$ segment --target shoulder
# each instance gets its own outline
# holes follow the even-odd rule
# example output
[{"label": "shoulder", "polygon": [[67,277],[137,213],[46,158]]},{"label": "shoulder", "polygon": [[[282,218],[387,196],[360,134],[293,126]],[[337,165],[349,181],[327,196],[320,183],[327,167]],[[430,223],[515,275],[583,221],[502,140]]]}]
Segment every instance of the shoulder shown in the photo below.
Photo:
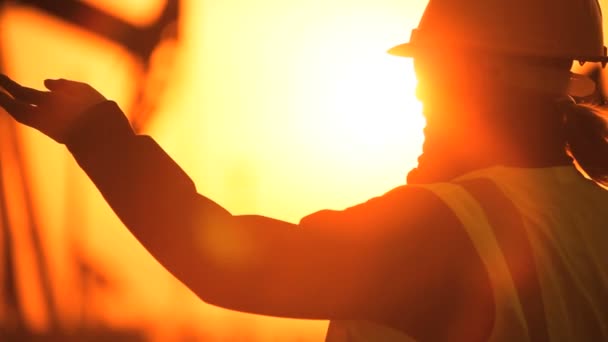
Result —
[{"label": "shoulder", "polygon": [[485,268],[467,232],[459,219],[445,202],[445,196],[437,196],[437,188],[458,200],[458,192],[449,192],[453,187],[447,184],[435,184],[431,186],[401,186],[382,195],[341,211],[324,210],[304,218],[300,224],[306,229],[339,230],[339,236],[357,240],[360,253],[365,254],[365,262],[373,262],[374,267],[364,268],[370,270],[368,277],[375,279],[374,305],[367,308],[375,307],[367,318],[396,329],[422,340],[441,340],[447,338],[449,330],[437,328],[438,324],[447,327],[454,327],[457,322],[463,334],[474,338],[461,340],[474,340],[478,337],[487,335],[493,319],[493,305],[490,282]]},{"label": "shoulder", "polygon": [[425,187],[405,185],[394,188],[381,195],[342,210],[321,210],[305,217],[300,222],[300,226],[305,227],[333,225],[339,224],[352,226],[359,226],[372,225],[377,226],[383,224],[387,226],[398,225],[402,227],[407,226],[419,226],[424,227],[435,226],[458,225],[457,219],[444,201],[431,190]]}]

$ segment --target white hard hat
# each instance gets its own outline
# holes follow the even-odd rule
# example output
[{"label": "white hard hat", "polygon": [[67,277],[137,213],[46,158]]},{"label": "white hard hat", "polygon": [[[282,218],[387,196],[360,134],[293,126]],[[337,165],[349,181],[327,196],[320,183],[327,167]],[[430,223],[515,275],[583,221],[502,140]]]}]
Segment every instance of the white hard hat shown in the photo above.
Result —
[{"label": "white hard hat", "polygon": [[413,30],[409,43],[399,45],[389,50],[389,53],[400,56],[415,57],[417,49],[443,50],[453,47],[477,49],[490,52],[503,53],[508,55],[537,57],[560,58],[584,61],[608,62],[603,41],[602,16],[598,0],[430,0],[417,29]]}]

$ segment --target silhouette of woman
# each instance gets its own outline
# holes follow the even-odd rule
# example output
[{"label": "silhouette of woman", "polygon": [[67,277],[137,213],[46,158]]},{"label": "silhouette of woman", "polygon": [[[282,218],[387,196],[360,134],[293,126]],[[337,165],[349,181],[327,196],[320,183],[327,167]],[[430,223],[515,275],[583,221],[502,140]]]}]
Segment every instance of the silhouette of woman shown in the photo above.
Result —
[{"label": "silhouette of woman", "polygon": [[67,147],[125,225],[160,263],[206,302],[231,309],[274,316],[331,320],[327,341],[608,341],[608,209],[608,193],[600,185],[608,185],[608,124],[597,109],[575,103],[572,96],[588,90],[582,77],[570,74],[572,61],[608,62],[603,44],[600,9],[596,0],[431,0],[411,41],[389,51],[394,54],[413,57],[426,119],[424,151],[406,184],[366,202],[341,211],[326,210],[304,217],[297,225],[261,216],[236,216],[197,192],[191,180],[149,136],[136,135],[118,106],[86,84],[65,80],[45,80],[46,92],[26,88],[2,75],[0,83],[11,95],[0,93],[0,104],[14,119],[37,129]]}]

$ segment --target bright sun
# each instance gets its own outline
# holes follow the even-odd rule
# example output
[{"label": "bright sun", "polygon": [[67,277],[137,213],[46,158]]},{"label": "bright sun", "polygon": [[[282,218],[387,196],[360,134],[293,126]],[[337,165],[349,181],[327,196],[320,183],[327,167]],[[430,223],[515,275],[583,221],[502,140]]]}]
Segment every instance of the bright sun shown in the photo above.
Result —
[{"label": "bright sun", "polygon": [[[237,174],[250,174],[249,186],[257,189],[250,200],[234,204],[237,211],[256,212],[295,221],[303,215],[322,208],[343,208],[380,194],[404,182],[406,172],[414,165],[421,148],[423,121],[420,104],[414,97],[416,82],[411,60],[388,55],[385,50],[408,38],[407,30],[394,28],[403,26],[403,15],[391,18],[392,12],[372,5],[334,4],[334,9],[325,2],[317,1],[297,9],[287,8],[268,10],[276,1],[267,0],[236,9],[228,7],[224,16],[219,13],[213,17],[203,41],[218,48],[206,50],[205,57],[209,64],[201,73],[208,90],[216,93],[207,97],[213,112],[221,111],[224,115],[210,118],[211,124],[221,128],[213,138],[219,140],[224,151],[234,151],[233,159],[246,161],[236,164],[236,168],[247,164],[249,169]],[[224,183],[219,193],[234,193],[242,189],[242,179],[233,185]],[[238,141],[226,136],[226,132],[234,132],[237,121]],[[229,93],[238,101],[215,100],[224,98]],[[238,25],[251,28],[246,31],[233,31]],[[243,51],[248,53],[244,62]],[[418,19],[413,14],[412,23]]]},{"label": "bright sun", "polygon": [[[414,166],[421,147],[423,122],[420,105],[414,97],[415,81],[411,60],[387,55],[386,49],[407,39],[425,5],[424,1],[407,2],[384,0],[372,3],[312,0],[288,4],[277,0],[245,1],[244,0],[191,2],[192,13],[200,13],[190,30],[195,49],[183,64],[188,77],[176,91],[175,100],[158,126],[157,136],[208,195],[236,213],[256,213],[293,221],[321,208],[343,208],[375,196],[404,183],[406,172]],[[168,132],[166,144],[162,140],[163,132]],[[171,133],[170,127],[176,127],[178,135]]]}]

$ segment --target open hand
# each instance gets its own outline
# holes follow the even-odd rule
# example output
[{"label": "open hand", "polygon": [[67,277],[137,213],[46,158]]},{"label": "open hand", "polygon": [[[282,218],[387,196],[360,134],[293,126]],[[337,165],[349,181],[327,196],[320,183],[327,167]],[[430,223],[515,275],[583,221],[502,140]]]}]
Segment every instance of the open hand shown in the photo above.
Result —
[{"label": "open hand", "polygon": [[62,79],[54,80],[48,79],[43,82],[48,91],[42,91],[22,86],[4,75],[0,74],[0,85],[6,92],[0,92],[0,105],[17,121],[40,131],[58,142],[63,143],[73,125],[87,110],[100,103],[106,101],[105,97],[88,84]]}]

